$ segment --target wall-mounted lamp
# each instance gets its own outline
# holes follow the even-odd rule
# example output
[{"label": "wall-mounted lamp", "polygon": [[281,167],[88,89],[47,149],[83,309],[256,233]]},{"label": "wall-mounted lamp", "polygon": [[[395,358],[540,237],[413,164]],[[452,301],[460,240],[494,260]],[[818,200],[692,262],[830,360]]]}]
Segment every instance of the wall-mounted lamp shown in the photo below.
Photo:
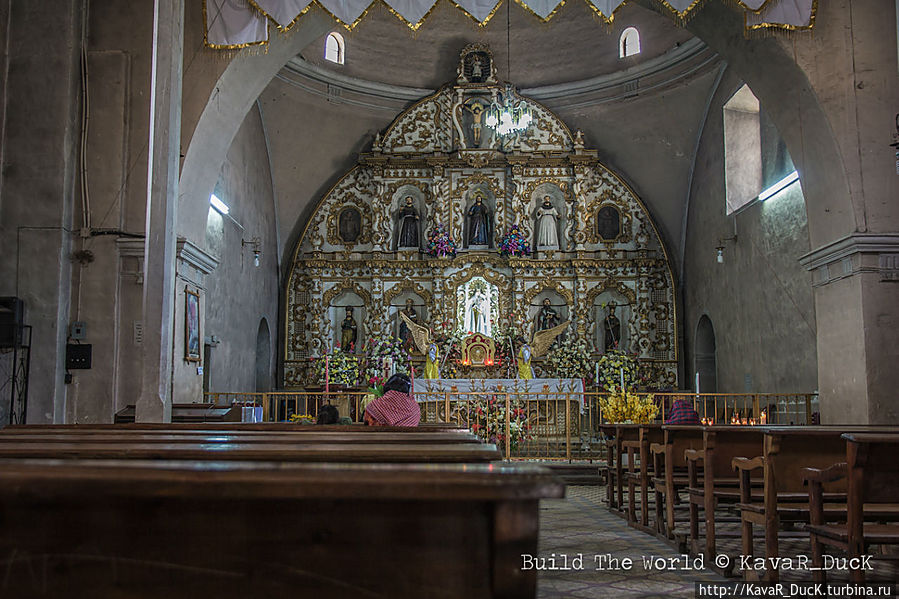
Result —
[{"label": "wall-mounted lamp", "polygon": [[242,248],[248,246],[252,247],[254,258],[254,266],[259,268],[260,262],[261,248],[260,250],[261,243],[258,237],[254,237],[253,239],[249,240],[241,240]]},{"label": "wall-mounted lamp", "polygon": [[736,233],[734,236],[726,238],[719,239],[719,244],[716,248],[717,254],[717,259],[716,257],[718,263],[724,263],[724,250],[726,246],[726,242],[731,241],[736,242],[737,238]]}]

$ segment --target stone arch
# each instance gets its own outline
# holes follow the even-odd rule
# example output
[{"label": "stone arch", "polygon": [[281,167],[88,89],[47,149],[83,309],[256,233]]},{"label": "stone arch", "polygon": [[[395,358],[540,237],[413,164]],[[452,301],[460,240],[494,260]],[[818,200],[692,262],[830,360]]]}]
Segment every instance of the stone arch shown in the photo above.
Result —
[{"label": "stone arch", "polygon": [[800,182],[805,199],[811,248],[819,247],[834,239],[864,228],[864,199],[855,197],[851,192],[842,156],[830,122],[805,72],[787,52],[779,40],[774,38],[744,39],[742,14],[721,3],[709,3],[686,24],[686,28],[716,51],[742,80],[746,82],[764,106],[780,133],[800,174]]},{"label": "stone arch", "polygon": [[707,314],[703,314],[700,318],[696,330],[696,348],[694,354],[694,372],[699,375],[700,391],[704,393],[717,393],[716,340],[714,329],[711,321]]},{"label": "stone arch", "polygon": [[[189,139],[179,181],[178,234],[199,244],[204,243],[208,198],[213,189],[232,142],[246,115],[264,89],[283,66],[310,43],[333,29],[333,19],[319,11],[313,11],[302,18],[288,35],[273,35],[264,54],[239,53],[232,58],[218,78],[207,87],[202,85],[186,90],[182,99],[184,118],[183,134],[185,139]],[[195,127],[191,130],[190,119],[199,112]],[[202,110],[192,110],[201,104]]]},{"label": "stone arch", "polygon": [[257,333],[256,345],[255,392],[267,392],[271,390],[272,384],[272,374],[273,370],[272,365],[271,338],[269,326],[266,318],[262,317],[260,321]]}]

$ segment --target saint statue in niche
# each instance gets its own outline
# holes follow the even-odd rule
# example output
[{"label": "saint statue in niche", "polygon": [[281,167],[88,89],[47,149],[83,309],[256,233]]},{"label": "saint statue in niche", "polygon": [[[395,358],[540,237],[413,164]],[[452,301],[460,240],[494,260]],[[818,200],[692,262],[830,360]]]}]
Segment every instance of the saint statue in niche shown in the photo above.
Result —
[{"label": "saint statue in niche", "polygon": [[346,351],[354,351],[357,338],[357,324],[353,315],[353,307],[346,307],[345,312],[346,316],[341,325],[341,347]]},{"label": "saint statue in niche", "polygon": [[474,203],[470,208],[468,212],[469,225],[468,246],[485,246],[489,245],[490,234],[491,230],[491,216],[489,208],[483,201],[482,195],[477,195]]},{"label": "saint statue in niche", "polygon": [[615,315],[616,304],[613,302],[608,302],[609,312],[604,321],[605,336],[604,339],[604,352],[608,352],[612,350],[619,349],[621,328],[620,321]]},{"label": "saint statue in niche", "polygon": [[[400,317],[398,336],[403,346],[407,351],[414,347],[414,339],[411,331],[405,320]],[[418,323],[418,317],[414,305],[414,301],[411,297],[406,300],[405,308],[401,311],[413,322]]]},{"label": "saint statue in niche", "polygon": [[419,216],[414,206],[414,199],[410,196],[405,197],[405,204],[401,209],[399,213],[399,232],[397,244],[397,248],[419,248]]},{"label": "saint statue in niche", "polygon": [[545,195],[542,204],[538,208],[536,213],[537,225],[537,248],[559,249],[559,239],[557,231],[557,221],[559,214],[553,205],[549,195]]},{"label": "saint statue in niche", "polygon": [[341,241],[347,244],[355,244],[361,233],[361,214],[355,207],[348,207],[341,211],[338,218],[338,233]]},{"label": "saint statue in niche", "polygon": [[538,315],[538,330],[546,330],[554,327],[559,324],[559,316],[556,311],[552,308],[550,298],[545,298],[541,309]]},{"label": "saint statue in niche", "polygon": [[465,60],[466,66],[465,73],[470,83],[483,83],[490,74],[490,59],[487,52],[472,52],[466,55]]},{"label": "saint statue in niche", "polygon": [[617,209],[609,204],[600,208],[597,214],[597,231],[599,236],[602,241],[614,241],[619,237],[620,231],[620,215]]}]

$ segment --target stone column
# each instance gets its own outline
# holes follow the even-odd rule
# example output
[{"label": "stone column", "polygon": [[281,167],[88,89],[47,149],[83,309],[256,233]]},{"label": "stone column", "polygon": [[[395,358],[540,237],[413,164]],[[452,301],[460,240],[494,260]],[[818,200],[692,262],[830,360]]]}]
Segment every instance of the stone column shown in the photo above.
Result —
[{"label": "stone column", "polygon": [[819,399],[822,423],[899,424],[899,401],[895,392],[899,385],[899,306],[899,233],[875,234],[855,233],[803,256],[801,263],[813,273],[817,327]]},{"label": "stone column", "polygon": [[142,391],[136,405],[136,420],[146,422],[171,422],[175,262],[181,114],[184,21],[184,0],[155,0],[151,81],[148,180],[145,251],[145,274],[142,317],[144,329],[142,376]]}]

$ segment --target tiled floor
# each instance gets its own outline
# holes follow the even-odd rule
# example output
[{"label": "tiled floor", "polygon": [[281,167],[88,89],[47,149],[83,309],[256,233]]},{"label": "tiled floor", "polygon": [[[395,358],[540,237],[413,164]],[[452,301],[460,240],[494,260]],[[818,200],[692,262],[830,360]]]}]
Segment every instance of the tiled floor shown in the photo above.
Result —
[{"label": "tiled floor", "polygon": [[[600,598],[606,597],[686,599],[694,597],[694,583],[727,580],[708,570],[684,570],[681,564],[672,570],[661,571],[644,567],[643,559],[658,557],[671,558],[679,555],[668,545],[654,537],[629,527],[623,519],[608,512],[600,498],[601,488],[584,486],[568,486],[566,499],[541,502],[540,557],[566,554],[571,558],[579,554],[583,555],[583,569],[564,571],[541,571],[538,575],[538,595],[539,599]],[[609,555],[618,559],[630,558],[634,562],[631,570],[596,569],[595,555]]]},{"label": "tiled floor", "polygon": [[[628,598],[694,598],[695,582],[735,582],[741,578],[725,578],[708,569],[700,570],[690,569],[679,560],[673,568],[662,571],[644,565],[644,558],[676,558],[680,555],[670,545],[651,535],[628,526],[622,518],[608,511],[603,500],[606,487],[586,486],[568,486],[566,499],[541,502],[539,558],[551,558],[554,553],[557,565],[561,565],[563,554],[570,559],[579,555],[583,556],[582,568],[566,570],[541,570],[538,574],[538,597],[542,599],[623,597]],[[739,523],[720,524],[718,551],[735,557],[740,553]],[[875,561],[868,581],[899,581],[899,563]],[[780,556],[809,555],[810,549],[807,538],[783,539],[780,544]],[[609,555],[620,560],[629,558],[634,561],[631,570],[604,568],[597,569],[594,555]],[[782,571],[781,581],[810,581],[808,572]],[[846,581],[849,577],[843,572],[831,572],[827,580],[834,582]],[[763,555],[763,540],[757,537],[755,550]],[[685,506],[678,506],[679,516],[685,516]],[[678,526],[678,531],[687,528],[685,523]],[[651,506],[650,518],[655,517]]]}]

